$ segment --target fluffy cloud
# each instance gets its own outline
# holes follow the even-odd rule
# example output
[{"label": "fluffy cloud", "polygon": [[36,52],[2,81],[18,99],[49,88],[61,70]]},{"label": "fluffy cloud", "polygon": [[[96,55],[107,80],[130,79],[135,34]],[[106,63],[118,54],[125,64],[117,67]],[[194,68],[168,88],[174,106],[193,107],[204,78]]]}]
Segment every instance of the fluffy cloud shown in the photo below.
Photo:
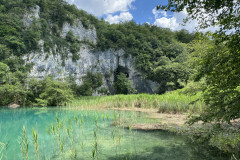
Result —
[{"label": "fluffy cloud", "polygon": [[65,0],[71,4],[75,4],[79,9],[82,9],[96,16],[102,16],[108,14],[112,14],[118,12],[127,12],[131,7],[132,9],[132,2],[136,1],[134,0]]},{"label": "fluffy cloud", "polygon": [[179,26],[179,24],[177,22],[176,18],[172,17],[172,18],[161,17],[163,18],[156,19],[154,23],[154,25],[155,25],[165,28],[170,28],[172,30],[178,30]]},{"label": "fluffy cloud", "polygon": [[156,19],[163,16],[163,17],[167,17],[167,12],[162,10],[157,10],[155,7],[152,11],[153,15],[154,13],[155,19]]},{"label": "fluffy cloud", "polygon": [[120,15],[116,15],[114,16],[110,15],[109,14],[105,20],[109,22],[110,24],[124,22],[125,21],[129,21],[133,19],[133,15],[132,17],[131,13],[127,12],[124,12],[120,13]]},{"label": "fluffy cloud", "polygon": [[183,20],[187,17],[188,13],[187,13],[186,9],[180,12],[172,13],[174,14],[170,17],[168,17],[167,13],[163,11],[158,11],[155,9],[152,10],[152,11],[153,15],[154,13],[155,19],[154,25],[165,28],[169,28],[174,31],[184,29],[188,30],[189,32],[193,32],[198,30],[204,32],[211,31],[213,32],[219,29],[218,27],[214,27],[212,26],[208,28],[199,30],[198,20],[192,20],[188,22],[185,24],[184,25]]}]

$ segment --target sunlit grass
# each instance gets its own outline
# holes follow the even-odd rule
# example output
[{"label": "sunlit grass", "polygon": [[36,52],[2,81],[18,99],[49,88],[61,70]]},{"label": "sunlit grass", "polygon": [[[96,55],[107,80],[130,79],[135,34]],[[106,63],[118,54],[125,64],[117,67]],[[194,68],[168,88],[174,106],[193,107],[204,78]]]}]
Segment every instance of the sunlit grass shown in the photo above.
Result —
[{"label": "sunlit grass", "polygon": [[114,95],[110,96],[88,97],[80,97],[80,98],[73,101],[72,103],[68,104],[69,107],[78,108],[133,108],[138,108],[151,109],[149,108],[159,109],[159,112],[166,113],[179,113],[190,112],[199,113],[203,110],[205,106],[204,102],[200,100],[201,94],[201,93],[196,94],[191,96],[189,95],[179,93],[179,91],[175,91],[160,95],[140,94],[128,95]]}]

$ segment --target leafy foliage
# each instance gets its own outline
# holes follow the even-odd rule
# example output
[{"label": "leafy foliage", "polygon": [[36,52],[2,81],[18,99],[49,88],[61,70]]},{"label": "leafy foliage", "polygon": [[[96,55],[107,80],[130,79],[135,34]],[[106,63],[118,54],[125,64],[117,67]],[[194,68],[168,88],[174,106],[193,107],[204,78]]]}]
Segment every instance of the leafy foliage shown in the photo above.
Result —
[{"label": "leafy foliage", "polygon": [[6,83],[7,79],[8,79],[7,74],[7,73],[9,69],[7,65],[3,63],[0,62],[0,84]]},{"label": "leafy foliage", "polygon": [[82,76],[83,84],[81,86],[77,87],[77,91],[76,91],[78,95],[86,96],[90,96],[95,92],[97,91],[97,88],[101,87],[103,84],[103,75],[102,77],[101,73],[97,73],[87,72],[87,73],[83,78]]},{"label": "leafy foliage", "polygon": [[[197,19],[200,23],[202,28],[207,27],[211,25],[217,24],[221,27],[221,31],[225,32],[227,30],[234,28],[236,29],[239,28],[238,21],[239,23],[239,18],[238,14],[235,13],[239,12],[240,1],[228,0],[217,0],[219,1],[211,0],[205,1],[197,0],[193,1],[189,0],[169,0],[168,4],[164,6],[165,5],[161,5],[157,6],[157,9],[170,10],[175,12],[179,12],[184,10],[186,8],[187,13],[188,11],[189,18],[193,19]],[[220,12],[218,11],[223,10]]]},{"label": "leafy foliage", "polygon": [[0,104],[1,106],[5,106],[11,103],[22,104],[22,105],[26,105],[26,96],[27,92],[25,91],[23,86],[19,83],[17,83],[13,85],[9,84],[1,85],[0,88],[0,96],[1,94],[0,101],[1,101]]},{"label": "leafy foliage", "polygon": [[192,48],[193,53],[193,57],[196,61],[195,68],[197,70],[196,81],[205,76],[206,82],[206,89],[204,92],[204,100],[209,106],[205,113],[198,117],[193,118],[192,122],[202,120],[205,122],[216,121],[229,122],[240,117],[239,108],[240,89],[239,91],[240,81],[239,77],[240,73],[239,71],[240,63],[239,64],[240,56],[240,28],[239,24],[240,18],[239,16],[240,2],[233,0],[220,0],[216,1],[212,0],[207,1],[195,0],[197,1],[183,0],[170,0],[166,6],[161,5],[157,7],[159,9],[170,10],[178,12],[184,10],[185,7],[189,15],[188,19],[198,19],[201,28],[205,28],[212,25],[218,25],[220,29],[213,34],[208,38],[204,37],[198,41],[194,43],[195,47]]},{"label": "leafy foliage", "polygon": [[42,92],[36,100],[37,101],[37,105],[44,106],[58,106],[65,105],[65,104],[73,99],[73,93],[68,84],[60,81],[54,81],[52,77],[48,77],[44,82],[43,80],[43,87]]},{"label": "leafy foliage", "polygon": [[[73,36],[71,41],[60,36],[62,29],[64,23],[74,24],[76,19],[81,19],[85,28],[90,28],[91,24],[96,23],[97,19],[93,16],[88,14],[84,11],[80,11],[73,5],[69,4],[63,0],[31,0],[33,1],[25,0],[21,0],[17,1],[13,0],[6,1],[0,1],[0,45],[5,47],[10,50],[8,56],[12,54],[19,57],[19,56],[35,51],[39,49],[39,41],[40,39],[44,40],[44,52],[50,52],[54,53],[56,52],[54,48],[57,46],[57,51],[62,57],[64,59],[68,57],[66,48],[70,48],[70,51],[73,55],[73,60],[75,61],[79,59],[77,53],[80,49],[81,42],[77,39],[79,38]],[[39,19],[34,19],[31,25],[26,27],[23,22],[26,14],[31,14],[36,7],[36,6],[40,6]]]},{"label": "leafy foliage", "polygon": [[0,73],[1,77],[0,90],[0,106],[6,106],[10,104],[10,103],[14,103],[19,104],[23,106],[32,105],[34,104],[38,106],[54,106],[63,105],[67,102],[71,101],[73,98],[73,91],[69,88],[69,84],[65,82],[55,80],[51,77],[48,77],[44,80],[38,80],[31,78],[32,79],[27,78],[27,74],[20,71],[11,72],[6,64],[0,62]]},{"label": "leafy foliage", "polygon": [[238,56],[233,56],[229,49],[225,45],[221,43],[216,45],[213,40],[209,40],[207,37],[203,38],[199,41],[194,43],[192,46],[194,46],[192,56],[194,58],[195,68],[198,70],[194,76],[195,80],[198,80],[205,76],[206,86],[204,92],[204,98],[205,102],[209,105],[205,113],[204,113],[199,117],[194,118],[193,121],[202,120],[205,122],[214,121],[225,121],[230,122],[230,120],[235,119],[239,117],[239,95],[240,95],[238,74],[240,74],[236,68],[237,67],[233,65],[235,61],[239,60]]},{"label": "leafy foliage", "polygon": [[131,82],[126,76],[126,74],[122,73],[120,73],[120,74],[116,76],[116,79],[114,83],[114,89],[116,94],[131,94],[136,93],[136,90],[132,87],[132,83]]},{"label": "leafy foliage", "polygon": [[21,82],[23,82],[24,79],[26,75],[21,72],[16,72],[14,73],[10,72],[8,65],[5,64],[0,62],[0,102],[0,106],[5,106],[11,103],[24,104],[24,106],[27,102],[26,101],[27,93],[28,93],[24,88],[24,87]]},{"label": "leafy foliage", "polygon": [[91,86],[92,89],[95,90],[102,85],[103,85],[103,75],[102,77],[101,73],[98,72],[98,73],[87,72],[87,75],[82,78],[84,82],[88,82]]}]

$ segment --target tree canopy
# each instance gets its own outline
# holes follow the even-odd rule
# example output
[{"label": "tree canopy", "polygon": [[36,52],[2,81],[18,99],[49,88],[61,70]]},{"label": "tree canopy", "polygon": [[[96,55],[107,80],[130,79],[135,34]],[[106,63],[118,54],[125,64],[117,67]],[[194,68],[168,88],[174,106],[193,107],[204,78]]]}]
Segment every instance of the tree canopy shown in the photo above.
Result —
[{"label": "tree canopy", "polygon": [[200,80],[203,76],[206,80],[206,88],[204,92],[204,100],[209,106],[203,114],[198,117],[194,117],[191,122],[201,120],[205,122],[214,121],[224,121],[229,122],[234,119],[240,118],[239,109],[240,111],[240,91],[239,89],[240,83],[240,31],[239,26],[240,18],[239,14],[240,4],[239,0],[210,0],[206,1],[196,0],[192,1],[188,0],[170,0],[168,4],[164,6],[162,5],[157,6],[158,9],[170,10],[174,12],[179,12],[184,10],[185,8],[189,15],[188,19],[198,19],[201,28],[205,28],[212,25],[218,25],[221,29],[207,37],[202,35],[200,39],[193,42],[192,53],[196,63],[194,68],[198,71],[195,75],[195,80]]},{"label": "tree canopy", "polygon": [[238,0],[209,0],[205,1],[199,0],[169,0],[167,5],[159,5],[158,4],[157,9],[170,10],[174,12],[179,12],[184,10],[185,8],[188,13],[189,18],[199,20],[201,28],[205,28],[209,26],[217,24],[220,26],[222,32],[223,31],[234,29],[239,32],[239,19],[240,21],[239,13],[240,1]]}]

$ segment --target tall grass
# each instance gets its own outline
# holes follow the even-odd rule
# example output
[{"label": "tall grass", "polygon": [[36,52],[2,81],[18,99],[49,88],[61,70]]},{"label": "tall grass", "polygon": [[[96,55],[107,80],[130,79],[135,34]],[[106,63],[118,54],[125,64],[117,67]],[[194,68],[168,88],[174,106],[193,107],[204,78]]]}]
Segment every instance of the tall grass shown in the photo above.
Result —
[{"label": "tall grass", "polygon": [[[33,128],[32,131],[32,143],[30,143],[30,139],[28,136],[27,128],[23,125],[21,137],[19,135],[19,144],[21,149],[22,155],[22,159],[36,159],[34,160],[43,159],[57,159],[61,160],[70,159],[72,160],[77,159],[91,159],[96,160],[101,159],[107,154],[102,151],[110,151],[113,157],[115,153],[116,158],[120,159],[120,155],[125,150],[122,147],[122,139],[126,133],[124,127],[119,125],[122,123],[122,119],[132,118],[135,119],[133,115],[137,114],[139,113],[133,112],[127,115],[123,112],[116,113],[115,110],[113,114],[105,114],[91,113],[95,115],[93,116],[90,115],[90,122],[87,122],[89,114],[83,114],[75,115],[71,117],[61,117],[59,113],[56,116],[56,120],[53,124],[49,124],[47,132],[49,134],[50,138],[48,142],[45,142],[50,144],[52,142],[54,146],[52,148],[52,153],[45,155],[46,151],[39,141],[40,134]],[[105,129],[109,129],[110,125],[112,131],[110,135],[106,133]],[[1,144],[4,146],[1,142],[0,145],[0,160],[2,160],[2,153]],[[130,139],[135,134],[131,131],[129,135]],[[108,145],[112,145],[111,149],[108,149]]]},{"label": "tall grass", "polygon": [[18,142],[20,146],[22,153],[22,158],[26,160],[30,159],[29,158],[29,154],[28,156],[29,152],[29,141],[27,135],[25,126],[23,126],[22,130],[23,132],[21,136],[19,138]]},{"label": "tall grass", "polygon": [[39,145],[38,140],[39,136],[38,138],[38,134],[34,129],[34,127],[32,131],[33,135],[33,143],[35,151],[36,160],[39,160]]},{"label": "tall grass", "polygon": [[190,96],[191,95],[182,94],[178,91],[174,91],[161,95],[140,94],[130,95],[115,95],[111,96],[89,97],[80,97],[80,98],[73,101],[72,103],[68,104],[69,107],[86,109],[87,108],[95,108],[93,109],[100,108],[143,108],[147,109],[152,108],[159,109],[159,112],[173,113],[177,113],[190,112],[197,113],[202,112],[205,106],[204,102],[200,100],[201,95],[200,91],[198,94]]},{"label": "tall grass", "polygon": [[0,142],[0,160],[2,160],[4,156],[4,151],[6,150],[7,146],[5,143]]}]

